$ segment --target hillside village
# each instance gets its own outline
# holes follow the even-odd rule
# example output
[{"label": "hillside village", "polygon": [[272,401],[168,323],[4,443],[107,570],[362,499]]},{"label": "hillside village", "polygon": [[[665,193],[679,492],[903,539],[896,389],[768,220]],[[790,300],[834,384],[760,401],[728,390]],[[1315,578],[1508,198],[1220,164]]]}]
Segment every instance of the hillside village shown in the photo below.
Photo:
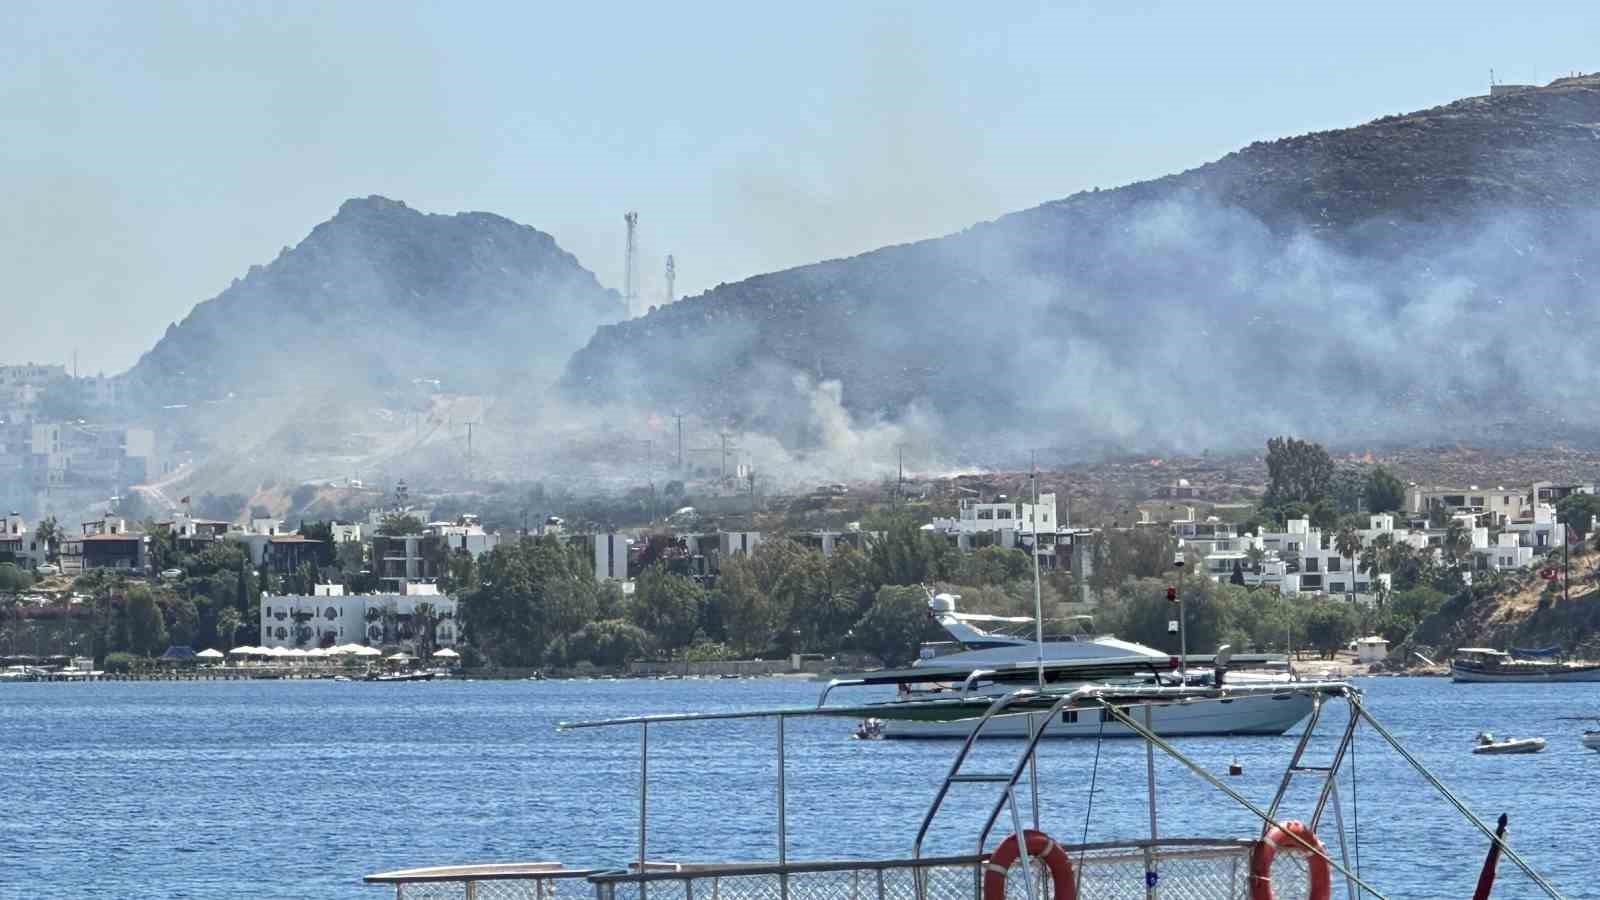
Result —
[{"label": "hillside village", "polygon": [[[1237,613],[1226,626],[1263,649],[1334,651],[1355,640],[1412,648],[1451,637],[1428,619],[1443,607],[1496,590],[1569,584],[1562,551],[1587,559],[1583,538],[1600,528],[1600,496],[1593,481],[1541,481],[1518,487],[1404,485],[1380,467],[1343,479],[1359,486],[1346,505],[1287,500],[1276,482],[1253,502],[1207,501],[1188,478],[1173,479],[1133,506],[1133,521],[1084,521],[1053,485],[1063,474],[973,477],[896,484],[884,505],[851,494],[874,494],[874,485],[826,485],[807,496],[768,502],[810,508],[865,502],[863,520],[832,527],[795,526],[792,510],[719,519],[688,506],[638,526],[601,529],[552,514],[510,528],[465,511],[441,518],[403,482],[360,520],[287,522],[269,515],[220,520],[192,513],[186,496],[172,514],[135,520],[114,513],[74,524],[7,514],[0,537],[0,656],[35,661],[83,655],[189,653],[195,644],[273,654],[320,654],[342,646],[415,656],[460,649],[474,663],[560,668],[596,651],[596,665],[678,658],[829,658],[843,651],[883,663],[924,636],[922,584],[958,587],[996,613],[1028,613],[1027,568],[1037,559],[1051,618],[1087,614],[1132,628],[1137,604],[1173,579],[1223,603],[1254,596],[1274,598],[1270,612]],[[487,616],[552,615],[547,575],[522,570],[529,594],[518,601],[489,594],[490,571],[551,563],[591,587],[572,619],[513,636]],[[774,620],[739,629],[729,623],[796,589],[780,619],[811,603],[843,604],[804,638]],[[843,637],[870,618],[887,592],[900,609],[903,633],[874,645]],[[141,645],[128,624],[111,636],[111,620],[128,617],[135,597],[148,597],[152,611]],[[1268,456],[1308,448],[1328,474],[1336,470],[1320,446],[1275,440]],[[594,644],[599,630],[617,647],[573,651],[578,634]],[[819,597],[783,584],[819,577]],[[1266,624],[1289,616],[1288,645]],[[873,566],[894,568],[874,576],[848,573]],[[1333,625],[1309,622],[1335,609]],[[936,493],[955,496],[952,504],[929,502]],[[1019,478],[1022,492],[995,490]],[[1158,643],[1161,633],[1129,636]]]}]

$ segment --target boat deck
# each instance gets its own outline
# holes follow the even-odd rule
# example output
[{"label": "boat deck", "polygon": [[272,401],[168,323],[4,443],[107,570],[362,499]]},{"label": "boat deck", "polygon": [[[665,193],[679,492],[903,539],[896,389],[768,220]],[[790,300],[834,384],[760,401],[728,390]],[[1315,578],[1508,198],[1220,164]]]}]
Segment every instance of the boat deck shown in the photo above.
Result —
[{"label": "boat deck", "polygon": [[[409,869],[366,876],[366,883],[394,885],[397,900],[628,900],[976,900],[982,896],[981,883],[988,855],[909,859],[706,864],[649,861],[642,872],[635,865],[626,870],[600,872],[565,869],[554,863],[448,866]],[[1157,841],[1064,845],[1073,868],[1078,897],[1088,900],[1136,900],[1147,897],[1146,872],[1159,871],[1162,895],[1190,900],[1245,900],[1249,894],[1249,853],[1254,841],[1168,838]],[[1026,886],[1015,876],[1008,885],[1007,897],[1027,898]],[[1046,885],[1035,885],[1040,900],[1051,895]],[[1286,885],[1303,879],[1285,876]]]}]

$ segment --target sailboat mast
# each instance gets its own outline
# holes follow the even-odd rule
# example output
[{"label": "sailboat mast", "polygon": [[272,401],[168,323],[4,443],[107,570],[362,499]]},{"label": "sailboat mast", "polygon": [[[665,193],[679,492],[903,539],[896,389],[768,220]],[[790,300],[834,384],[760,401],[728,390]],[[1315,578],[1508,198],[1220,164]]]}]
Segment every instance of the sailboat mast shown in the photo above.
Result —
[{"label": "sailboat mast", "polygon": [[1036,653],[1038,687],[1042,691],[1045,685],[1044,668],[1044,652],[1042,628],[1042,604],[1039,563],[1038,523],[1039,511],[1038,486],[1038,468],[1035,450],[1031,455],[1031,473],[1033,501],[1031,519],[1032,541],[1031,552],[1033,564],[1033,570],[1035,609]]}]

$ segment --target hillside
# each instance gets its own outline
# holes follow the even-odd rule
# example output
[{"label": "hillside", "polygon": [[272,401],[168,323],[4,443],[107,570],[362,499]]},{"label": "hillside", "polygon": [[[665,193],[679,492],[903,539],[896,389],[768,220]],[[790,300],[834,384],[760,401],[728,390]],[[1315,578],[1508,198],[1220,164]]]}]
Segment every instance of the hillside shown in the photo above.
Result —
[{"label": "hillside", "polygon": [[256,266],[219,295],[196,306],[182,322],[174,324],[129,373],[142,400],[153,405],[187,404],[229,396],[359,396],[366,392],[411,389],[414,380],[437,381],[440,389],[459,393],[517,391],[549,382],[598,325],[622,318],[623,303],[547,234],[486,212],[431,216],[377,196],[346,201],[335,216],[266,266]]},{"label": "hillside", "polygon": [[1290,432],[1341,443],[1469,439],[1494,444],[1545,440],[1553,434],[1594,434],[1595,395],[1568,375],[1588,366],[1582,348],[1561,338],[1597,325],[1600,222],[1600,77],[1589,76],[1505,96],[1472,98],[1351,128],[1255,144],[1188,172],[1116,189],[1078,194],[940,238],[750,278],[600,330],[567,366],[565,394],[593,403],[630,402],[657,410],[679,409],[773,433],[794,449],[826,442],[812,409],[820,383],[835,382],[855,425],[886,420],[910,423],[924,440],[984,462],[1049,444],[1083,452],[1254,447],[1264,434]]},{"label": "hillside", "polygon": [[1416,649],[1443,664],[1455,649],[1472,645],[1501,649],[1558,646],[1576,658],[1600,658],[1600,582],[1596,576],[1600,555],[1586,548],[1577,548],[1567,561],[1571,572],[1570,596],[1563,600],[1561,582],[1541,579],[1536,569],[1509,576],[1497,592],[1475,599],[1469,591],[1460,594],[1420,624],[1391,657],[1397,667],[1410,667],[1417,661],[1409,652]]}]

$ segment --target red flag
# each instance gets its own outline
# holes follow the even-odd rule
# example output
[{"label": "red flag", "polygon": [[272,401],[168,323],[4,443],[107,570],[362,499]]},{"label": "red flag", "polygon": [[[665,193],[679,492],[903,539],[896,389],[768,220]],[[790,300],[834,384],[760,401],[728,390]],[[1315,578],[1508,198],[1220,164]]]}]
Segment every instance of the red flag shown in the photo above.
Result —
[{"label": "red flag", "polygon": [[1495,879],[1497,863],[1506,832],[1508,820],[1506,814],[1501,814],[1498,821],[1496,836],[1497,839],[1491,846],[1479,876],[1474,895],[1474,900],[1488,900]]}]

